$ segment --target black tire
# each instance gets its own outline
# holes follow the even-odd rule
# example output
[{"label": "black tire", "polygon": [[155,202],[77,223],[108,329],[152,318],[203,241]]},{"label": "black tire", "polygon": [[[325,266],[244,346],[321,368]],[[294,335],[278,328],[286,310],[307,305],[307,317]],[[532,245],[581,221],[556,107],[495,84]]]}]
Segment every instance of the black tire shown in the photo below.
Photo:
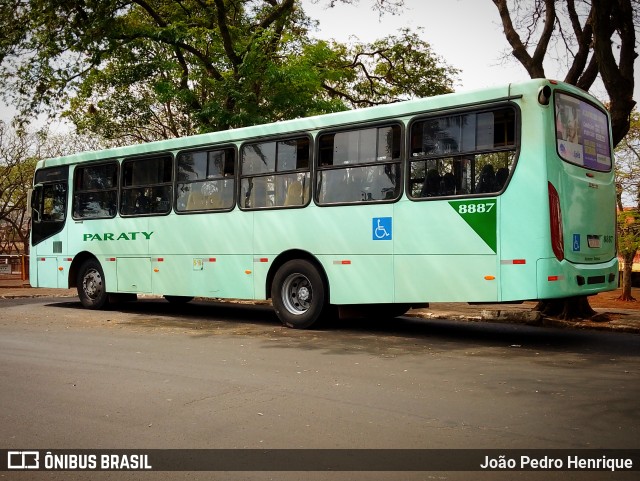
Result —
[{"label": "black tire", "polygon": [[166,300],[172,304],[185,304],[193,300],[194,298],[195,297],[183,296],[164,295],[165,300]]},{"label": "black tire", "polygon": [[77,290],[80,301],[85,308],[97,310],[103,308],[108,304],[109,296],[106,287],[104,273],[99,262],[94,259],[89,259],[83,263],[79,270],[77,280]]},{"label": "black tire", "polygon": [[309,328],[321,318],[327,306],[326,291],[325,283],[317,268],[307,260],[291,260],[282,265],[276,273],[271,288],[272,301],[277,316],[286,327],[301,329]]}]

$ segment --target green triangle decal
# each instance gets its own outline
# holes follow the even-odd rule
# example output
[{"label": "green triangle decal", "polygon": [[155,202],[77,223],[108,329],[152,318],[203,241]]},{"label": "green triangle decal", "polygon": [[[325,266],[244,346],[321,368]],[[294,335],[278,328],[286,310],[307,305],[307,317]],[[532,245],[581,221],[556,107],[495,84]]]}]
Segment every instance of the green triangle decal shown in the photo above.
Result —
[{"label": "green triangle decal", "polygon": [[451,206],[465,221],[484,241],[496,254],[497,252],[497,203],[495,199],[490,199],[486,200],[478,200],[448,201]]}]

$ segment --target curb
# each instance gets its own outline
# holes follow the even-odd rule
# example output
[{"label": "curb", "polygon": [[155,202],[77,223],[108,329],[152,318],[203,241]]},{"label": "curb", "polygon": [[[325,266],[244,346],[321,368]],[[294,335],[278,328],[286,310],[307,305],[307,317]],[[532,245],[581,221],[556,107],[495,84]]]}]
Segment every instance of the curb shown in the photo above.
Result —
[{"label": "curb", "polygon": [[542,314],[537,311],[516,311],[516,312],[508,310],[482,310],[480,316],[483,321],[498,322],[517,323],[531,325],[538,325],[542,322],[543,318]]}]

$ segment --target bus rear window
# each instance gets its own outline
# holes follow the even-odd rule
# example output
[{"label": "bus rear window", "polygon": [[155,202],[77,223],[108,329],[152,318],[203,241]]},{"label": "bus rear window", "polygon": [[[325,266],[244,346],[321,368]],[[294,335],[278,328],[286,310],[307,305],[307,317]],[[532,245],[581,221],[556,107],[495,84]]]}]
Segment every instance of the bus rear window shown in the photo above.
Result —
[{"label": "bus rear window", "polygon": [[608,119],[606,114],[591,104],[572,96],[558,92],[555,94],[555,114],[557,145],[558,154],[564,160],[570,163],[584,167],[588,169],[600,171],[610,171],[612,166],[611,149],[609,138]]}]

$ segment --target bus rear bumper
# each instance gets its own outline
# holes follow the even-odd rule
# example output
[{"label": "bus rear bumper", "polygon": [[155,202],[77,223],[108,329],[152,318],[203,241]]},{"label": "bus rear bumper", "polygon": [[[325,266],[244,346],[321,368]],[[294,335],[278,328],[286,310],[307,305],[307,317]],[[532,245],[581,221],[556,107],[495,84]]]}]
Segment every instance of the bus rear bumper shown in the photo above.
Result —
[{"label": "bus rear bumper", "polygon": [[537,260],[537,281],[538,299],[560,298],[595,294],[602,292],[616,289],[618,285],[618,273],[619,267],[617,257],[605,263],[591,264],[573,264],[565,260],[560,262],[555,258],[546,258]]}]

